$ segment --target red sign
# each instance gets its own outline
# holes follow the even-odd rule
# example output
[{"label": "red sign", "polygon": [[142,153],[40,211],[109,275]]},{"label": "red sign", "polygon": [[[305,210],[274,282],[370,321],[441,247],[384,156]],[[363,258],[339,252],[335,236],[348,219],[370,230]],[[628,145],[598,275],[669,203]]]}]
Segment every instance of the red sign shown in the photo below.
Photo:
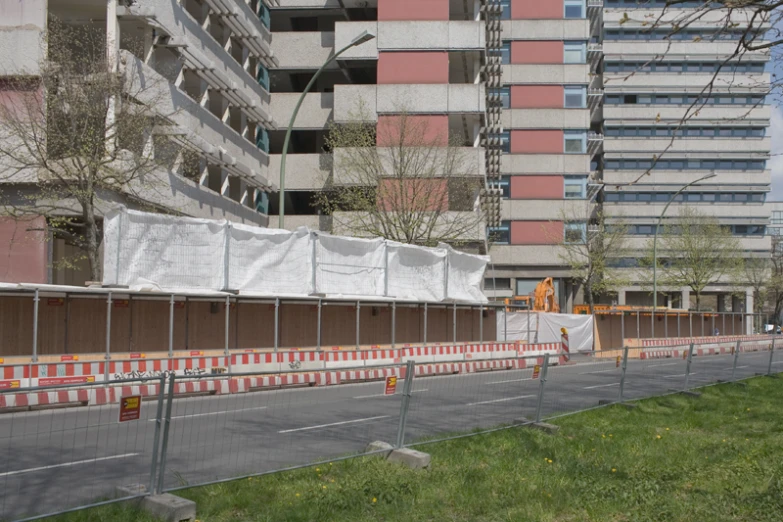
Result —
[{"label": "red sign", "polygon": [[541,367],[540,365],[535,365],[534,368],[533,372],[532,379],[538,379],[540,375]]},{"label": "red sign", "polygon": [[62,385],[88,383],[95,382],[95,376],[74,376],[72,377],[48,378],[42,378],[38,380],[38,385],[43,386]]},{"label": "red sign", "polygon": [[74,361],[78,361],[78,355],[62,355],[60,358],[61,362]]},{"label": "red sign", "polygon": [[64,298],[48,298],[46,303],[50,306],[63,306],[65,301]]},{"label": "red sign", "polygon": [[190,354],[191,357],[196,356],[201,356],[203,355],[203,351],[191,351]]},{"label": "red sign", "polygon": [[616,359],[616,368],[619,368],[621,364],[621,360],[622,358],[621,356],[617,356]]},{"label": "red sign", "polygon": [[114,307],[117,308],[128,308],[129,306],[129,300],[114,300]]},{"label": "red sign", "polygon": [[174,306],[175,309],[184,309],[185,307],[185,302],[183,301],[175,301]]},{"label": "red sign", "polygon": [[20,386],[20,381],[18,380],[8,380],[4,381],[0,381],[0,389],[8,389],[19,388]]},{"label": "red sign", "polygon": [[141,359],[146,358],[146,355],[142,353],[131,353],[130,355],[130,359]]},{"label": "red sign", "polygon": [[397,377],[393,376],[389,376],[391,377],[387,377],[385,385],[385,395],[394,395],[396,392],[397,381]]},{"label": "red sign", "polygon": [[140,394],[135,396],[123,397],[120,402],[120,407],[119,422],[123,422],[137,420],[140,418],[141,404],[142,400]]}]

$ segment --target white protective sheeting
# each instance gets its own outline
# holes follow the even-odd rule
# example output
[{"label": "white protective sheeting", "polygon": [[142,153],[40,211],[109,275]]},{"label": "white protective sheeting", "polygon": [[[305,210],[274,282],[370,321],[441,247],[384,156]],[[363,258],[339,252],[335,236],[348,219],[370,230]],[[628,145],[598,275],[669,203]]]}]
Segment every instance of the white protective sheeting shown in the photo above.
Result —
[{"label": "white protective sheeting", "polygon": [[211,220],[168,216],[120,209],[104,216],[104,284],[161,291],[228,291],[254,295],[311,296],[392,299],[433,302],[487,303],[481,285],[489,258],[458,252],[447,246],[426,248],[378,239],[363,239],[334,236],[301,228],[293,232]]},{"label": "white protective sheeting", "polygon": [[405,300],[420,300],[437,302],[442,301],[446,298],[445,290],[446,252],[441,249],[417,247],[387,240],[388,270],[388,294],[392,297]]},{"label": "white protective sheeting", "polygon": [[231,240],[229,251],[229,283],[228,288],[245,293],[276,295],[285,294],[304,295],[311,294],[313,287],[312,275],[313,273],[311,233],[305,228],[300,228],[293,232],[277,229],[268,229],[232,223],[230,228]]},{"label": "white protective sheeting", "polygon": [[445,244],[440,244],[439,248],[446,250],[448,267],[447,288],[447,299],[455,301],[478,302],[485,302],[486,298],[481,290],[486,266],[489,262],[489,257],[468,254],[457,251]]},{"label": "white protective sheeting", "polygon": [[[497,323],[498,341],[524,341],[528,343],[552,343],[561,341],[561,328],[565,327],[568,331],[570,349],[572,353],[579,352],[591,351],[593,347],[593,317],[589,315],[559,314],[535,312],[509,312],[504,319],[504,312],[498,312],[497,317]],[[528,316],[530,317],[530,329],[528,330]],[[507,334],[504,330],[507,325]],[[531,333],[528,339],[528,331]]]}]

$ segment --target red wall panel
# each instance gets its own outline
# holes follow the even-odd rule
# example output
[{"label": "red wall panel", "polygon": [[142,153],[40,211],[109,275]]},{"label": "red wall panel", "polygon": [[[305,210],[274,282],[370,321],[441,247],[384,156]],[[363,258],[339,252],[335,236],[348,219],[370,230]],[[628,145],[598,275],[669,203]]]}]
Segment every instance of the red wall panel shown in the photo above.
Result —
[{"label": "red wall panel", "polygon": [[449,62],[448,53],[444,52],[379,52],[377,84],[449,84]]},{"label": "red wall panel", "polygon": [[0,282],[48,283],[46,228],[46,219],[41,217],[24,220],[15,220],[11,218],[0,218]]},{"label": "red wall panel", "polygon": [[563,242],[564,227],[563,222],[556,221],[552,222],[548,221],[515,221],[511,223],[510,232],[510,241],[512,245],[538,245],[559,244]]},{"label": "red wall panel", "polygon": [[560,200],[564,198],[564,179],[562,176],[540,175],[534,176],[512,176],[510,179],[510,199],[553,199]]},{"label": "red wall panel", "polygon": [[436,145],[446,146],[448,142],[448,115],[408,115],[404,117],[391,115],[379,115],[378,118],[376,139],[377,145],[382,147],[397,146],[402,141],[407,145],[431,146]]},{"label": "red wall panel", "polygon": [[560,154],[564,153],[564,133],[560,130],[512,130],[510,133],[510,153],[541,154]]},{"label": "red wall panel", "polygon": [[449,20],[449,0],[378,0],[378,21],[385,21],[426,20],[441,20],[445,21]]},{"label": "red wall panel", "polygon": [[562,64],[564,61],[564,41],[511,41],[511,64]]},{"label": "red wall panel", "polygon": [[510,104],[511,108],[564,108],[564,87],[561,85],[512,85],[510,91]]},{"label": "red wall panel", "polygon": [[512,0],[511,5],[511,19],[560,19],[564,18],[564,0]]}]

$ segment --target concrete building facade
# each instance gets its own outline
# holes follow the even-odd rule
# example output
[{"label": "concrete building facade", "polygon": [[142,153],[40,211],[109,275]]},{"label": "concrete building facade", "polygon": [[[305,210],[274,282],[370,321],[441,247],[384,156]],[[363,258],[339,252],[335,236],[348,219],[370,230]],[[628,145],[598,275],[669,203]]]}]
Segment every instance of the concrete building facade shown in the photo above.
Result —
[{"label": "concrete building facade", "polygon": [[[114,65],[130,84],[134,81],[156,86],[148,99],[131,99],[128,105],[143,104],[161,121],[146,138],[147,153],[167,160],[150,176],[155,178],[149,190],[134,191],[133,197],[121,190],[99,194],[98,212],[105,212],[117,205],[199,217],[229,220],[265,226],[268,221],[267,194],[274,186],[267,181],[269,165],[268,132],[276,127],[269,108],[268,70],[277,63],[272,53],[268,6],[259,0],[191,0],[173,1],[151,0],[117,1],[89,0],[0,0],[0,93],[3,103],[13,104],[15,79],[35,79],[46,56],[46,33],[53,19],[67,26],[91,26],[105,36],[107,63]],[[47,232],[47,218],[28,216],[21,220],[0,217],[1,280],[82,285],[90,276],[83,260],[66,269],[57,269],[57,260],[74,253],[74,247]],[[0,190],[6,196],[18,193],[35,194],[38,171],[8,177],[6,167],[0,176]]]}]

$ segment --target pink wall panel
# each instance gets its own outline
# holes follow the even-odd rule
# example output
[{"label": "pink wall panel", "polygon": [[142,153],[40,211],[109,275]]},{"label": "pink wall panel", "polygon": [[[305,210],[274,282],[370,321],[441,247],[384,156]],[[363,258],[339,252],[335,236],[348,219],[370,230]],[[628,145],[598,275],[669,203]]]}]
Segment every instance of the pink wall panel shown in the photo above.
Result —
[{"label": "pink wall panel", "polygon": [[445,21],[449,20],[449,0],[378,0],[378,21],[432,20],[431,21],[441,20]]},{"label": "pink wall panel", "polygon": [[564,108],[564,87],[561,85],[512,85],[510,92],[510,104],[511,108]]},{"label": "pink wall panel", "polygon": [[404,209],[415,209],[415,211],[437,211],[444,212],[448,210],[449,202],[447,179],[411,179],[407,180],[389,179],[383,181],[380,185],[378,193],[378,206],[385,211],[404,211]]},{"label": "pink wall panel", "polygon": [[512,221],[510,229],[510,243],[513,245],[535,245],[558,244],[563,242],[564,227],[563,222],[537,221]]},{"label": "pink wall panel", "polygon": [[403,117],[391,115],[379,115],[378,119],[376,139],[378,147],[398,146],[403,139],[405,145],[429,146],[438,145],[447,146],[449,133],[447,115],[407,115]]},{"label": "pink wall panel", "polygon": [[510,153],[543,154],[560,154],[564,153],[564,133],[560,130],[512,130],[510,133]]},{"label": "pink wall panel", "polygon": [[0,218],[0,281],[7,282],[48,283],[47,256],[47,244],[45,240],[45,231],[46,221],[43,217],[33,218],[33,219],[17,221],[11,218]]},{"label": "pink wall panel", "polygon": [[511,0],[511,19],[562,19],[564,16],[564,4],[563,0]]},{"label": "pink wall panel", "polygon": [[561,176],[554,176],[543,175],[539,176],[512,176],[510,179],[510,199],[553,199],[560,200],[564,198],[564,178]]},{"label": "pink wall panel", "polygon": [[379,52],[377,84],[449,84],[449,60],[447,52]]},{"label": "pink wall panel", "polygon": [[564,62],[564,41],[511,41],[511,64],[560,64]]}]

